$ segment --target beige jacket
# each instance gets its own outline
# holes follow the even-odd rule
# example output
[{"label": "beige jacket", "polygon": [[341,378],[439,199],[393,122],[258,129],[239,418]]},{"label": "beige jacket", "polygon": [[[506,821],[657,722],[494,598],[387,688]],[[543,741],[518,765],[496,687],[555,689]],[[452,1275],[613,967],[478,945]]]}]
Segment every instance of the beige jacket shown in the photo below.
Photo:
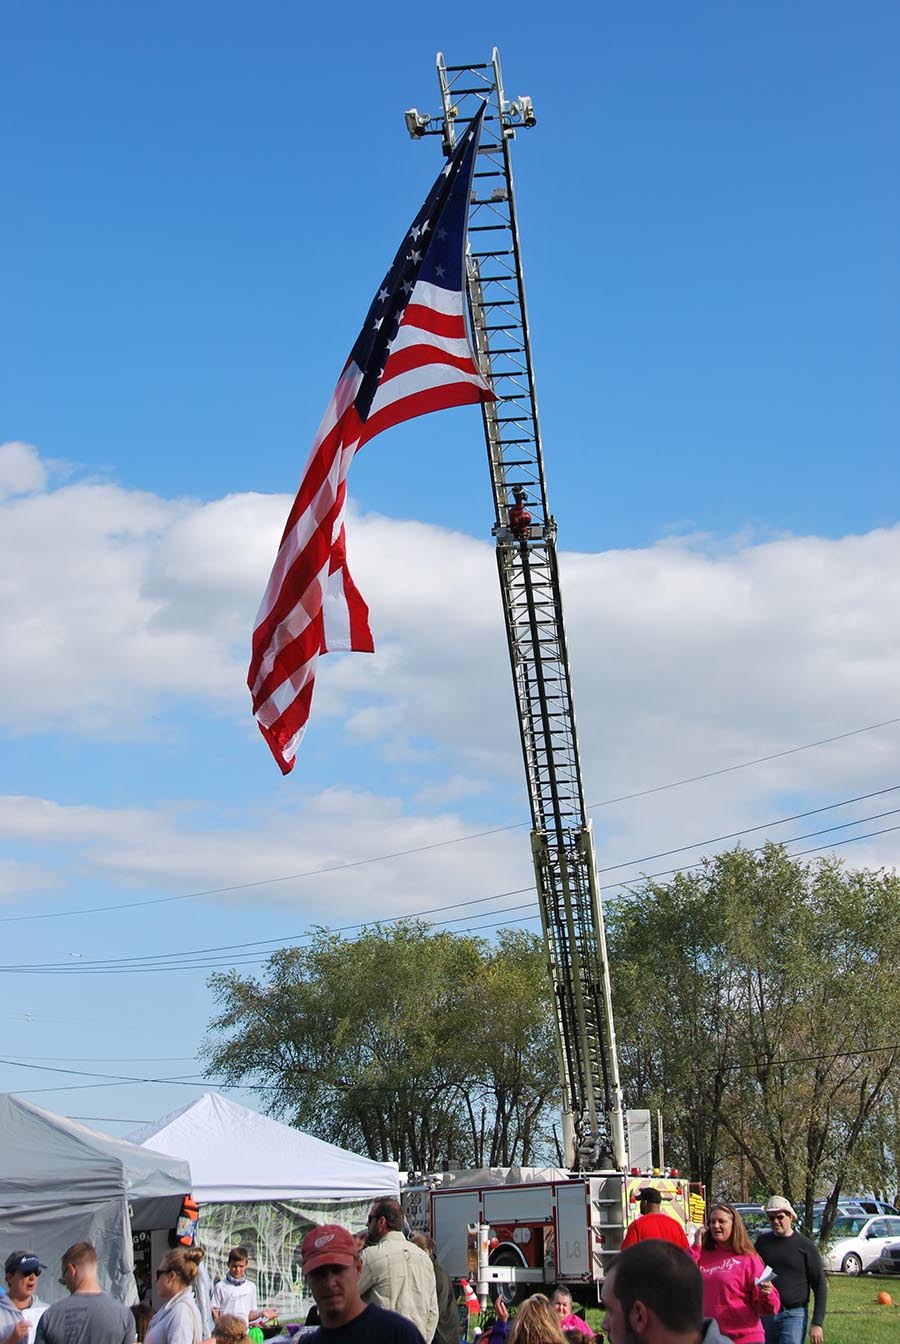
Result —
[{"label": "beige jacket", "polygon": [[427,1344],[433,1340],[439,1317],[434,1270],[430,1256],[407,1240],[400,1231],[390,1231],[377,1243],[363,1249],[360,1291],[364,1299],[405,1316],[417,1326]]}]

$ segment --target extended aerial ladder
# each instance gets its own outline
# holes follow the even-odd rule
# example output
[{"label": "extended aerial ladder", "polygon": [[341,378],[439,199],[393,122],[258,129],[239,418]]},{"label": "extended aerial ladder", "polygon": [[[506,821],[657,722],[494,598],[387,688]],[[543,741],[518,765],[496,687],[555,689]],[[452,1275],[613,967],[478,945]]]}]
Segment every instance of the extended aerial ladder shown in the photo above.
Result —
[{"label": "extended aerial ladder", "polygon": [[443,111],[434,118],[411,108],[404,117],[413,138],[440,134],[445,154],[453,151],[456,124],[466,125],[485,101],[487,106],[469,211],[468,291],[476,347],[484,371],[489,374],[498,400],[482,406],[494,498],[496,552],[532,819],[531,841],[539,904],[555,1006],[562,1090],[564,1161],[571,1170],[625,1169],[628,1164],[607,955],[591,824],[586,816],[556,552],[556,523],[548,506],[509,148],[518,128],[536,124],[531,98],[506,99],[497,49],[488,63],[456,66],[436,57]]}]

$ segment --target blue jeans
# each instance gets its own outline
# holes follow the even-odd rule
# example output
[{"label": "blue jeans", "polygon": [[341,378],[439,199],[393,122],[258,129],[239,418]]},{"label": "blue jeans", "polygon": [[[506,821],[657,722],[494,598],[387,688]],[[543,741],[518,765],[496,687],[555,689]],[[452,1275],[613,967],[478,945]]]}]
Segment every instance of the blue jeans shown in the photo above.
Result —
[{"label": "blue jeans", "polygon": [[765,1335],[765,1344],[804,1344],[806,1338],[808,1311],[806,1306],[780,1310],[777,1314],[763,1317],[762,1321]]}]

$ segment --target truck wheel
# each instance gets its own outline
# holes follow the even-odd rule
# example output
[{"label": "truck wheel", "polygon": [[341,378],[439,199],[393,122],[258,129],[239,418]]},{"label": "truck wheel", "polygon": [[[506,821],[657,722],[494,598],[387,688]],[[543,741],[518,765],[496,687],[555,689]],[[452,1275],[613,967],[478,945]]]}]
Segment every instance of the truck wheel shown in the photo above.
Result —
[{"label": "truck wheel", "polygon": [[[502,1284],[505,1300],[509,1306],[518,1306],[536,1291],[541,1286],[526,1283],[512,1284]],[[524,1263],[514,1250],[507,1248],[502,1248],[495,1251],[490,1257],[489,1262],[491,1266],[522,1268]],[[492,1300],[496,1300],[498,1290],[492,1288],[491,1293]]]}]

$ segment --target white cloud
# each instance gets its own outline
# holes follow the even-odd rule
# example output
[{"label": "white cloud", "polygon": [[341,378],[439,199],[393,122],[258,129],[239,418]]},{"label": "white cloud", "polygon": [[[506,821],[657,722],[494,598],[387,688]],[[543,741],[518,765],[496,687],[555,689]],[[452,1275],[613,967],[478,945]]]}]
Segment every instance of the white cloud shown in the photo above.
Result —
[{"label": "white cloud", "polygon": [[[344,789],[327,789],[315,797],[243,816],[240,823],[188,805],[116,808],[61,804],[33,797],[0,797],[0,839],[26,846],[119,892],[115,902],[127,904],[129,890],[139,902],[147,892],[169,891],[181,896],[216,890],[223,904],[248,901],[293,908],[300,920],[337,923],[346,912],[361,920],[416,913],[437,906],[493,895],[512,886],[527,886],[533,881],[524,834],[516,831],[489,840],[458,843],[469,829],[453,814],[409,815],[401,799]],[[20,865],[20,892],[52,887],[53,871],[34,863]],[[14,894],[12,865],[7,883],[0,872],[0,896]]]},{"label": "white cloud", "polygon": [[[587,800],[590,804],[761,757],[898,715],[896,672],[900,655],[900,526],[838,539],[803,537],[666,540],[644,550],[562,555],[561,570]],[[464,535],[416,522],[366,516],[348,520],[351,569],[371,608],[378,652],[372,657],[329,657],[320,664],[313,714],[320,740],[356,750],[379,776],[303,801],[296,844],[264,820],[167,805],[135,809],[61,808],[48,799],[5,800],[0,825],[9,840],[67,849],[80,871],[131,887],[154,883],[178,891],[226,885],[414,847],[430,838],[489,829],[523,786],[519,740],[492,546]],[[178,712],[201,701],[234,717],[215,731],[233,734],[235,754],[265,749],[251,732],[244,676],[249,632],[289,503],[288,498],[241,494],[208,503],[169,500],[101,483],[68,485],[0,505],[0,590],[5,638],[0,670],[0,716],[11,734],[51,727],[86,739],[141,734],[154,719],[178,736]],[[900,728],[894,727],[596,812],[601,868],[896,783]],[[414,907],[423,888],[460,893],[472,880],[472,856],[462,847],[367,869],[361,912]],[[477,877],[502,890],[528,845],[521,836],[487,851]],[[840,850],[852,862],[891,862],[899,850],[892,834]],[[265,897],[306,904],[305,887],[285,885]],[[30,859],[24,878],[40,885],[51,873]],[[813,820],[774,833],[812,830]],[[692,861],[691,852],[662,864]]]},{"label": "white cloud", "polygon": [[0,445],[0,500],[12,495],[19,495],[43,490],[47,482],[47,474],[36,449],[31,445],[16,441],[8,441]]}]

